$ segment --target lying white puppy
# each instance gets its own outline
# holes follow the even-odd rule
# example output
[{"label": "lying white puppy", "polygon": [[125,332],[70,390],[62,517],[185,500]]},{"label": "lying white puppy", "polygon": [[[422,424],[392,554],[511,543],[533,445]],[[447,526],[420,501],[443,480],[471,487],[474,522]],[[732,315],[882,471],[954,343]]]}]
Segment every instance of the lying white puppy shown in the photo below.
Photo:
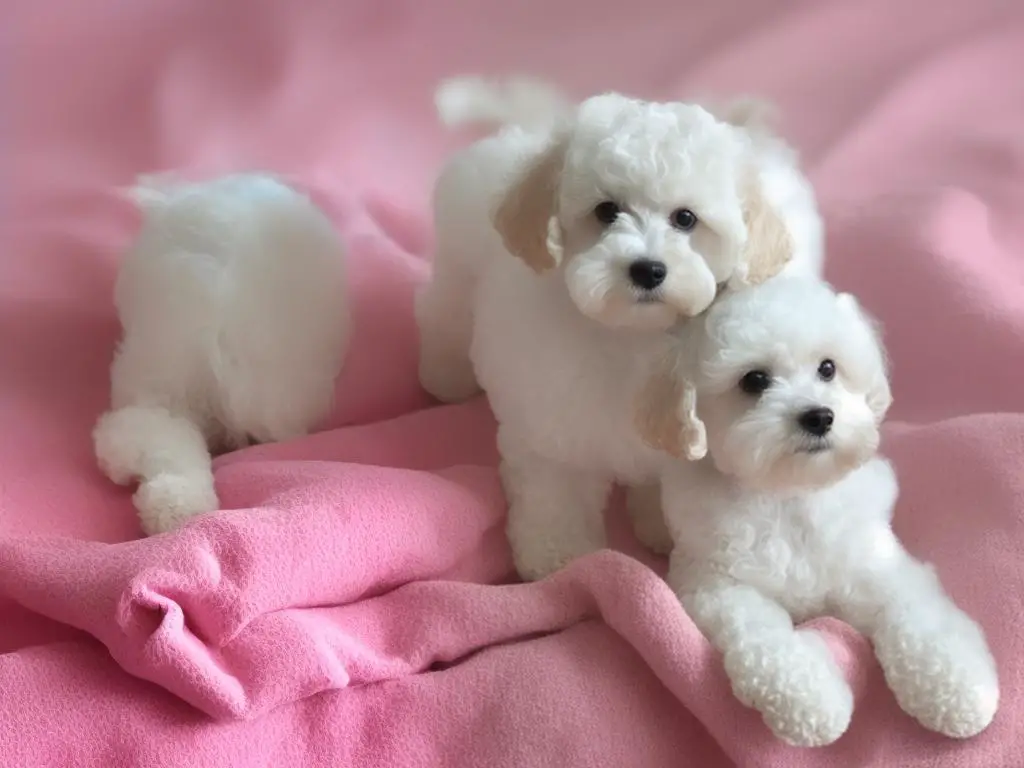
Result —
[{"label": "lying white puppy", "polygon": [[311,201],[274,178],[259,174],[239,174],[197,183],[144,177],[133,192],[143,214],[141,232],[120,268],[115,299],[124,334],[112,365],[112,410],[101,417],[94,432],[96,456],[103,471],[117,484],[140,481],[134,500],[145,533],[169,531],[194,515],[218,509],[209,452],[300,436],[327,414],[349,337],[350,320],[345,292],[344,249],[330,221]]},{"label": "lying white puppy", "polygon": [[[794,628],[793,623],[828,614],[842,619],[869,637],[899,705],[926,727],[952,737],[969,737],[989,726],[999,702],[996,668],[980,627],[952,603],[929,566],[908,555],[890,528],[898,485],[890,463],[876,455],[881,422],[891,402],[884,355],[873,324],[850,294],[838,295],[818,280],[778,277],[754,288],[722,297],[701,320],[690,323],[680,336],[678,369],[662,369],[657,376],[687,376],[696,386],[697,410],[707,427],[709,458],[698,462],[678,462],[663,475],[664,529],[657,520],[641,520],[637,533],[656,549],[672,546],[668,580],[693,620],[721,652],[736,697],[761,712],[767,725],[785,742],[805,746],[829,744],[846,730],[854,707],[851,691],[825,644],[814,631]],[[675,421],[677,404],[669,400],[644,405],[660,411],[666,424]],[[657,385],[650,392],[669,392],[672,387]]]},{"label": "lying white puppy", "polygon": [[[611,93],[588,99],[545,123],[528,105],[530,90],[519,88],[513,94],[531,129],[513,126],[460,152],[447,165],[435,186],[436,250],[433,279],[416,300],[421,343],[420,375],[425,388],[442,400],[461,400],[484,388],[498,419],[503,478],[510,504],[508,532],[520,576],[538,579],[605,543],[602,513],[612,482],[638,484],[654,480],[662,463],[685,448],[670,440],[654,447],[644,444],[633,425],[633,403],[651,359],[666,341],[660,331],[707,308],[722,285],[756,282],[782,269],[816,273],[820,268],[820,232],[800,231],[801,248],[766,196],[768,190],[809,189],[795,164],[789,167],[791,185],[766,182],[780,167],[765,162],[758,148],[776,145],[753,139],[746,129],[721,121],[697,105],[646,102]],[[500,101],[484,104],[489,116],[501,118]],[[799,211],[815,210],[812,194]],[[451,90],[441,99],[451,107]]]}]

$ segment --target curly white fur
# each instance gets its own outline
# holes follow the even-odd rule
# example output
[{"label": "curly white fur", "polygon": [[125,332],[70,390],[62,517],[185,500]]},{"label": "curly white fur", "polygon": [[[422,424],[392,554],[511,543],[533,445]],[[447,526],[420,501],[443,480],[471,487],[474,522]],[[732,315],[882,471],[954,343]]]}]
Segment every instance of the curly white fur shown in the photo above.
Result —
[{"label": "curly white fur", "polygon": [[[601,514],[611,482],[651,482],[670,455],[642,441],[633,426],[633,402],[650,360],[661,352],[665,327],[706,309],[720,284],[729,282],[747,243],[743,179],[755,174],[768,205],[782,220],[792,257],[787,271],[817,273],[821,266],[821,230],[813,195],[797,166],[760,155],[745,129],[718,120],[699,106],[645,102],[611,94],[588,99],[545,131],[510,126],[454,155],[438,178],[434,199],[437,244],[433,279],[417,297],[416,310],[421,339],[420,377],[425,388],[443,401],[458,401],[485,389],[498,419],[503,478],[510,503],[508,531],[520,575],[537,579],[605,543]],[[654,257],[666,264],[666,280],[654,291],[643,291],[630,283],[629,266],[640,257]],[[689,233],[671,225],[671,212],[690,205],[700,221]],[[613,198],[624,212],[606,226],[595,217],[595,205]]]},{"label": "curly white fur", "polygon": [[144,532],[151,534],[173,529],[195,515],[219,508],[211,468],[211,449],[229,449],[255,442],[283,440],[303,434],[327,414],[349,337],[350,318],[345,293],[344,249],[330,221],[310,200],[272,177],[260,174],[238,174],[198,183],[144,177],[132,192],[143,214],[141,231],[119,270],[115,301],[124,332],[112,366],[112,410],[101,417],[94,432],[96,456],[103,471],[117,484],[140,481],[134,500]]},{"label": "curly white fur", "polygon": [[[846,730],[854,707],[851,691],[823,642],[813,631],[794,627],[793,623],[824,615],[838,616],[869,637],[899,705],[926,727],[952,737],[969,737],[989,726],[999,703],[997,671],[981,628],[949,600],[932,569],[907,553],[890,528],[898,484],[890,463],[877,455],[878,427],[890,403],[884,357],[874,326],[850,295],[837,295],[819,281],[783,277],[721,299],[705,316],[685,329],[680,345],[681,369],[696,382],[699,412],[707,427],[709,456],[705,461],[668,465],[662,479],[664,521],[655,500],[631,507],[638,536],[659,550],[671,547],[669,581],[693,620],[720,651],[736,697],[759,711],[776,736],[798,746],[830,744]],[[761,394],[746,392],[740,384],[751,371],[766,371],[771,383]],[[813,421],[801,427],[801,416],[816,408],[829,408],[832,420],[828,429]]]}]

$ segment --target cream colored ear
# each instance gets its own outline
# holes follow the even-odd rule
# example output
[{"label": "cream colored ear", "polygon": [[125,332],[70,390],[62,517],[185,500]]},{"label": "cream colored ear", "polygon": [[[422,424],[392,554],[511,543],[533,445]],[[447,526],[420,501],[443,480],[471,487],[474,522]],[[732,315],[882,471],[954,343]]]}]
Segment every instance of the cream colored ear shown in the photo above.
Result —
[{"label": "cream colored ear", "polygon": [[743,216],[747,231],[746,245],[739,261],[738,281],[746,285],[757,285],[780,273],[793,256],[793,243],[790,233],[776,211],[765,199],[761,184],[754,173],[747,179],[743,192]]},{"label": "cream colored ear", "polygon": [[554,220],[558,183],[565,157],[565,139],[557,138],[512,183],[497,207],[493,219],[494,227],[501,236],[505,246],[511,253],[521,259],[537,273],[556,267],[561,256],[560,232]]},{"label": "cream colored ear", "polygon": [[888,376],[883,374],[875,377],[867,399],[868,406],[875,415],[877,420],[881,423],[893,402]]},{"label": "cream colored ear", "polygon": [[707,438],[705,425],[696,413],[697,397],[696,388],[689,382],[683,382],[683,395],[677,407],[677,415],[680,425],[680,437],[683,448],[683,454],[689,460],[700,460],[707,454]]},{"label": "cream colored ear", "polygon": [[882,341],[882,329],[880,323],[865,310],[855,296],[849,293],[842,293],[837,296],[837,301],[841,309],[869,326],[878,350],[877,368],[870,384],[870,388],[867,394],[867,404],[879,423],[883,420],[893,401],[889,376],[889,366],[884,345]]},{"label": "cream colored ear", "polygon": [[707,450],[706,430],[696,411],[696,389],[675,372],[673,365],[666,361],[658,367],[637,396],[634,409],[634,425],[641,438],[648,446],[665,452],[675,457],[696,460],[703,458]]}]

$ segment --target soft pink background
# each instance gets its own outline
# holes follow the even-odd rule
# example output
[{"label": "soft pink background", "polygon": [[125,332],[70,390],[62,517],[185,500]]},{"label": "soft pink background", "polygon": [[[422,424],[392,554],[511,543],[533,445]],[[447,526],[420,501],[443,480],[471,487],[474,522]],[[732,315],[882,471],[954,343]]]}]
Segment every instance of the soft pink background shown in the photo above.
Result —
[{"label": "soft pink background", "polygon": [[[0,262],[0,652],[0,753],[10,765],[359,765],[417,766],[914,765],[1012,766],[1024,764],[1014,722],[1024,714],[1021,648],[1024,476],[1024,10],[1019,0],[895,0],[547,2],[236,0],[2,0],[4,214]],[[500,588],[417,582],[439,578],[491,583],[509,577],[494,481],[492,424],[482,404],[413,413],[430,405],[416,386],[410,291],[427,273],[429,183],[448,145],[431,114],[432,87],[442,75],[485,70],[551,74],[579,94],[613,87],[655,97],[747,91],[775,97],[819,189],[829,219],[831,276],[883,317],[894,362],[896,404],[887,443],[904,488],[896,525],[913,550],[934,561],[957,599],[984,622],[1003,673],[1003,710],[989,733],[962,745],[927,734],[897,711],[863,643],[835,624],[827,628],[859,694],[852,733],[829,750],[799,753],[779,747],[729,695],[714,658],[657,580],[625,559],[602,555],[548,586]],[[19,537],[38,533],[117,543],[139,536],[128,494],[108,484],[94,468],[88,431],[106,401],[107,369],[117,329],[110,296],[118,256],[134,230],[135,215],[114,192],[140,171],[179,167],[204,172],[256,167],[283,171],[316,192],[351,242],[359,330],[331,426],[354,425],[289,446],[259,449],[223,461],[217,477],[227,508],[245,509],[181,535],[116,548]],[[125,624],[138,605],[159,611],[164,623]],[[210,620],[233,615],[235,634],[205,634]],[[220,718],[263,716],[257,723],[212,721],[178,697]],[[293,647],[274,645],[281,623],[298,633]],[[406,582],[388,604],[361,599]],[[333,605],[340,615],[281,610]],[[443,672],[426,669],[480,651]]]}]

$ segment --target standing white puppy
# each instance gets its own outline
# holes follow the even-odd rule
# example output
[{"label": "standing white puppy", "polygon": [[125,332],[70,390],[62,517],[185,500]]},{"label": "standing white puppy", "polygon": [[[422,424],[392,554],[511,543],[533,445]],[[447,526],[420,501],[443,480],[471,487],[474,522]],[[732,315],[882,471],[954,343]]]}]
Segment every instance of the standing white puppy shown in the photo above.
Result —
[{"label": "standing white puppy", "polygon": [[[952,737],[970,737],[990,725],[1000,700],[996,668],[981,628],[946,596],[932,568],[909,555],[890,528],[898,490],[892,466],[877,454],[880,424],[891,402],[884,355],[873,324],[850,295],[838,295],[819,281],[779,277],[754,288],[723,297],[700,319],[683,329],[676,368],[667,366],[655,376],[684,377],[696,386],[697,410],[706,425],[709,454],[705,461],[677,463],[663,473],[664,534],[656,536],[659,520],[642,521],[637,533],[655,548],[672,547],[668,580],[690,616],[724,657],[725,670],[740,701],[758,710],[776,735],[797,746],[830,744],[848,728],[853,708],[853,694],[825,644],[814,631],[794,627],[794,623],[829,614],[847,622],[871,639],[887,680],[901,707],[926,727]],[[643,403],[650,424],[677,424],[678,403],[669,398]],[[668,394],[673,387],[658,384],[647,392]]]},{"label": "standing white puppy", "polygon": [[[809,233],[797,251],[793,234],[768,196],[758,144],[744,128],[719,120],[698,105],[641,101],[614,94],[595,96],[544,121],[524,103],[530,93],[520,88],[512,92],[531,127],[512,126],[456,154],[441,174],[434,195],[437,244],[433,279],[416,300],[421,341],[420,379],[427,390],[446,402],[465,399],[484,387],[498,420],[503,482],[510,502],[508,532],[520,576],[535,580],[605,543],[602,512],[613,481],[642,485],[656,477],[662,464],[691,446],[665,443],[652,447],[642,442],[633,423],[633,404],[649,363],[665,343],[661,331],[706,309],[722,286],[756,283],[784,268],[815,273],[820,267],[820,246]],[[501,117],[498,103],[486,102],[486,114]],[[450,89],[441,102],[453,107]],[[795,164],[789,172],[802,179]]]},{"label": "standing white puppy", "polygon": [[[647,102],[610,93],[574,104],[550,85],[523,77],[492,82],[471,76],[444,81],[435,95],[440,118],[448,125],[498,125],[501,130],[453,154],[435,184],[433,200],[436,240],[433,277],[416,300],[421,339],[420,378],[425,388],[442,401],[461,401],[480,391],[469,356],[473,323],[471,298],[478,280],[493,260],[516,256],[538,274],[560,273],[577,311],[604,326],[649,331],[663,330],[709,303],[722,276],[755,282],[779,266],[768,259],[753,265],[742,243],[728,241],[738,235],[763,252],[788,252],[785,272],[821,275],[824,258],[824,231],[813,188],[800,169],[798,153],[768,127],[769,105],[752,99],[737,100],[708,111],[692,104]],[[603,238],[576,225],[600,205],[610,223]],[[702,219],[688,209],[657,210],[681,201],[702,199]],[[743,155],[744,179],[729,178]],[[669,224],[672,214],[678,215],[680,227]]]},{"label": "standing white puppy", "polygon": [[254,442],[278,441],[302,435],[327,415],[351,330],[344,267],[344,247],[329,220],[309,199],[272,177],[261,174],[239,174],[196,183],[144,177],[133,192],[144,216],[138,238],[122,264],[116,287],[116,303],[123,333],[112,367],[112,409],[101,417],[94,432],[96,454],[102,470],[117,484],[140,481],[134,500],[144,532],[151,534],[173,529],[194,515],[218,509],[211,467],[211,450],[233,449]]}]

